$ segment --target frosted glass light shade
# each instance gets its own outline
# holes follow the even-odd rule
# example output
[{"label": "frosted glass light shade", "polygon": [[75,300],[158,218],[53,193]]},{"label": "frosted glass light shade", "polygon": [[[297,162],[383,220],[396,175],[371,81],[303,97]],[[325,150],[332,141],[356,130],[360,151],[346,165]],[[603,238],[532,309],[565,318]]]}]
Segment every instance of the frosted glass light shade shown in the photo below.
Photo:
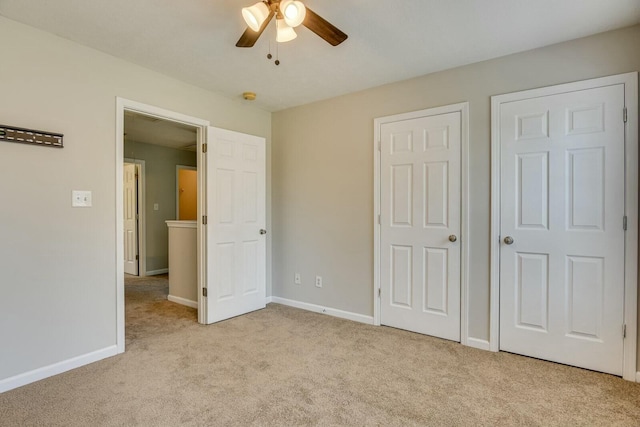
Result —
[{"label": "frosted glass light shade", "polygon": [[252,6],[243,8],[242,13],[244,19],[247,24],[252,30],[257,32],[265,21],[269,14],[269,9],[267,5],[263,2],[258,2]]},{"label": "frosted glass light shade", "polygon": [[306,8],[301,1],[295,0],[283,0],[280,4],[280,10],[284,17],[285,22],[291,27],[296,27],[300,25],[304,21],[306,14]]},{"label": "frosted glass light shade", "polygon": [[286,24],[285,19],[277,19],[276,23],[277,25],[277,29],[276,42],[287,42],[292,40],[298,37],[293,28]]}]

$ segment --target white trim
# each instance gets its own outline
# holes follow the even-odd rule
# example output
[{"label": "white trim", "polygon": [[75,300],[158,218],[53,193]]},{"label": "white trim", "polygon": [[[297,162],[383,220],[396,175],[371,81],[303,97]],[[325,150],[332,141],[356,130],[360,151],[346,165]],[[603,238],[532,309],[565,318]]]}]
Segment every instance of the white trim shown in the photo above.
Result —
[{"label": "white trim", "polygon": [[189,300],[184,298],[171,295],[168,295],[167,298],[169,301],[186,306],[197,309],[198,307],[198,302],[196,301]]},{"label": "white trim", "polygon": [[20,374],[15,376],[0,380],[0,393],[2,393],[46,378],[98,361],[115,355],[119,353],[116,345],[108,347],[46,366]]},{"label": "white trim", "polygon": [[146,273],[146,200],[145,191],[146,187],[145,178],[145,160],[129,158],[125,158],[123,162],[135,164],[139,175],[138,186],[138,230],[138,253],[139,257],[138,268],[138,277],[144,277]]},{"label": "white trim", "polygon": [[165,222],[168,228],[187,228],[196,229],[197,227],[197,222],[194,220],[178,221],[180,220],[166,220]]},{"label": "white trim", "polygon": [[467,346],[487,351],[490,351],[490,345],[489,341],[470,337],[467,337],[467,341],[466,344]]},{"label": "white trim", "polygon": [[197,262],[197,280],[198,286],[197,290],[198,300],[198,322],[201,324],[206,324],[207,316],[207,306],[206,299],[201,297],[207,282],[207,260],[206,229],[203,225],[203,217],[206,213],[207,194],[206,190],[207,180],[207,158],[202,146],[207,142],[207,137],[209,130],[209,124],[197,128],[197,166],[198,170],[197,179],[197,250],[198,257]]},{"label": "white trim", "polygon": [[265,300],[265,304],[268,304],[273,302],[273,297],[271,296],[267,296]]},{"label": "white trim", "polygon": [[374,324],[374,317],[341,310],[309,303],[277,297],[273,297],[271,297],[271,302],[288,306],[327,315],[370,325]]},{"label": "white trim", "polygon": [[[115,151],[116,161],[116,190],[115,194],[116,234],[116,315],[116,342],[118,354],[125,351],[125,317],[124,294],[124,253],[123,230],[123,196],[124,130],[124,114],[126,110],[170,121],[186,124],[197,127],[198,139],[198,152],[201,152],[205,131],[209,125],[209,121],[189,116],[172,111],[119,97],[116,97],[116,119],[115,134],[116,147]],[[203,298],[200,298],[203,280],[202,270],[206,270],[206,265],[203,261],[206,254],[203,249],[204,243],[200,236],[203,230],[199,221],[198,223],[198,287],[199,321]],[[198,215],[201,216],[202,188],[203,182],[198,180]],[[199,164],[203,159],[198,157]]]},{"label": "white trim", "polygon": [[152,276],[166,274],[170,271],[169,270],[168,268],[164,268],[162,269],[158,269],[154,270],[146,271],[146,276]]},{"label": "white trim", "polygon": [[639,131],[638,122],[639,115],[638,106],[638,72],[619,76],[625,81],[625,105],[627,109],[627,123],[625,135],[625,157],[626,161],[625,170],[626,174],[625,191],[625,213],[627,217],[627,231],[625,235],[625,295],[624,318],[626,326],[626,336],[624,346],[623,371],[623,379],[634,381],[637,359],[637,336],[638,330],[637,311],[638,291],[637,287],[638,279],[638,190],[638,161],[639,157],[638,140]]},{"label": "white trim", "polygon": [[625,285],[624,320],[627,327],[627,335],[624,341],[623,378],[632,382],[636,379],[637,341],[637,294],[638,224],[638,72],[623,74],[506,94],[491,97],[491,205],[490,292],[490,346],[493,351],[499,351],[499,280],[500,262],[499,258],[500,208],[500,104],[520,100],[619,84],[625,84],[625,105],[628,110],[628,119],[625,132],[625,213],[628,219],[625,241]]},{"label": "white trim", "polygon": [[469,309],[468,305],[469,285],[468,269],[469,265],[469,129],[469,102],[455,104],[384,117],[374,119],[374,139],[373,143],[374,153],[374,276],[374,308],[373,325],[380,325],[381,302],[379,297],[380,281],[380,225],[377,221],[381,211],[380,189],[381,185],[380,156],[381,126],[387,123],[455,112],[461,112],[461,184],[460,243],[461,247],[460,272],[460,323],[461,327],[460,336],[462,345],[468,345],[468,327]]},{"label": "white trim", "polygon": [[640,371],[636,372],[636,377],[635,382],[640,383]]},{"label": "white trim", "polygon": [[184,165],[176,165],[176,174],[175,178],[176,186],[176,205],[175,216],[176,220],[179,220],[180,216],[179,215],[179,200],[180,196],[179,181],[179,171],[182,170],[193,170],[198,171],[197,167],[190,166]]}]

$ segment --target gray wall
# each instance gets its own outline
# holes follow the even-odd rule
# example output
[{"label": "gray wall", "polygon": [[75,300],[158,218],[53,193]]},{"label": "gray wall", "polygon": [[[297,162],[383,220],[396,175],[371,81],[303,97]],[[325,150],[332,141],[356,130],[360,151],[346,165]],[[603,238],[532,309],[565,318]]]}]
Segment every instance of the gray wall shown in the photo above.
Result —
[{"label": "gray wall", "polygon": [[[116,193],[116,100],[117,96],[208,120],[215,126],[265,137],[269,154],[271,127],[271,114],[245,104],[240,100],[231,100],[113,57],[4,18],[0,16],[0,51],[3,55],[0,70],[0,115],[2,124],[64,133],[64,149],[58,149],[0,142],[0,351],[0,380],[116,345],[116,197],[123,197]],[[93,191],[93,208],[71,208],[71,193],[73,189]]]},{"label": "gray wall", "polygon": [[[197,157],[195,152],[188,151],[132,141],[126,141],[124,145],[124,158],[145,160],[145,194],[146,256],[146,270],[151,271],[164,269],[168,268],[168,231],[165,220],[176,220],[176,165],[197,166]],[[154,203],[158,204],[158,211],[154,210]]]},{"label": "gray wall", "polygon": [[[273,113],[273,231],[273,295],[368,315],[373,315],[373,118],[466,101],[470,103],[470,296],[469,332],[471,337],[486,340],[489,334],[489,235],[490,213],[490,97],[494,95],[591,78],[640,70],[640,25],[453,69],[332,99]],[[317,273],[324,276],[324,288],[314,288],[313,278]],[[293,278],[296,271],[302,274],[303,286],[294,285]]]}]

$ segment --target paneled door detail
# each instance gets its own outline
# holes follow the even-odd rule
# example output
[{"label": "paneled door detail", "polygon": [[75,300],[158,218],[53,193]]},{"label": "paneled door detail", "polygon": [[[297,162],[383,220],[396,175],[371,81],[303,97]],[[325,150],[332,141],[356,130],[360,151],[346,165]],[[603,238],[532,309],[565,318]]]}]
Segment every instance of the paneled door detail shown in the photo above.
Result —
[{"label": "paneled door detail", "polygon": [[380,252],[381,324],[400,328],[460,342],[460,271],[461,149],[461,112],[448,113],[381,124],[381,166],[380,199],[381,203]]},{"label": "paneled door detail", "polygon": [[624,86],[620,84],[504,103],[500,108],[501,183],[500,266],[500,349],[512,352],[618,375],[622,374],[623,360],[624,264],[624,239],[623,220],[625,204],[624,124],[622,114],[624,103]]},{"label": "paneled door detail", "polygon": [[129,163],[125,163],[123,168],[124,174],[123,180],[124,200],[123,206],[124,210],[124,271],[126,274],[139,275],[138,250],[138,242],[137,195],[137,189],[136,164]]},{"label": "paneled door detail", "polygon": [[265,307],[266,293],[266,175],[265,142],[263,138],[210,127],[208,131],[206,161],[206,209],[208,217],[206,226],[207,252],[207,272],[206,323],[213,323]]}]

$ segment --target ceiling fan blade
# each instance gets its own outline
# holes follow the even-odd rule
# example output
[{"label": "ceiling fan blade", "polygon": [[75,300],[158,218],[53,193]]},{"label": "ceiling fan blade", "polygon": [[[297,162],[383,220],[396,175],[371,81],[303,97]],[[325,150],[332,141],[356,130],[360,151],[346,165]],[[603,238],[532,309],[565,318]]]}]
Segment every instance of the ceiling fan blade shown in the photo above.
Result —
[{"label": "ceiling fan blade", "polygon": [[252,30],[251,28],[247,28],[240,38],[236,44],[236,47],[242,47],[244,48],[249,47],[253,47],[256,42],[266,27],[274,16],[274,12],[272,10],[260,28],[257,32]]},{"label": "ceiling fan blade", "polygon": [[308,8],[306,8],[306,16],[302,24],[335,47],[347,39],[347,35],[336,27],[330,23]]}]

